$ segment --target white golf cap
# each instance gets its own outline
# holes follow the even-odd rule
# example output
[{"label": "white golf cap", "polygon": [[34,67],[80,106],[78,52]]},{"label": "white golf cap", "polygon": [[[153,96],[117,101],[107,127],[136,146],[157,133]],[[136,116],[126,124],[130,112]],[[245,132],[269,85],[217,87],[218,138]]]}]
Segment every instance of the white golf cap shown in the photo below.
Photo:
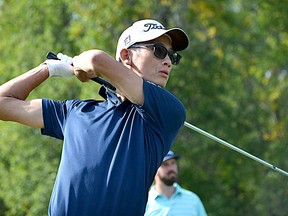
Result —
[{"label": "white golf cap", "polygon": [[131,26],[126,29],[121,35],[118,41],[116,53],[116,60],[120,61],[120,53],[123,48],[128,48],[132,45],[139,42],[143,42],[147,41],[152,40],[166,34],[171,38],[172,42],[172,47],[174,51],[179,51],[183,50],[188,47],[189,43],[189,39],[186,33],[182,29],[178,28],[165,29],[163,25],[157,21],[149,19],[144,19],[146,20],[141,20],[136,22]]}]

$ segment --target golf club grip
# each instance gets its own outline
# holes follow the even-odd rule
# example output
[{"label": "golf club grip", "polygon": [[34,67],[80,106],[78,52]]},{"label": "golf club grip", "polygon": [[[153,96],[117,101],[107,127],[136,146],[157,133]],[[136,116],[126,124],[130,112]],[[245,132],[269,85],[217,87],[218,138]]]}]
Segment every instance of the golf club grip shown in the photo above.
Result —
[{"label": "golf club grip", "polygon": [[[93,79],[93,81],[105,86],[110,89],[114,91],[117,89],[111,84],[105,80],[99,77],[94,77],[96,78],[91,78],[92,81]],[[49,59],[60,60],[57,56],[57,55],[52,52],[48,52],[46,55],[46,58]]]}]

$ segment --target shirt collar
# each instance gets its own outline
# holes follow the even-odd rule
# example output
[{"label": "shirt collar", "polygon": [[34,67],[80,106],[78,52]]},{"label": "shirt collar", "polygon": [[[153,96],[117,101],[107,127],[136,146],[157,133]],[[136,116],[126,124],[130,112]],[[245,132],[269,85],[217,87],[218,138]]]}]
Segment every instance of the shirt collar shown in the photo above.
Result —
[{"label": "shirt collar", "polygon": [[[151,198],[155,200],[158,197],[164,196],[162,194],[157,191],[155,185],[153,185],[149,193],[149,196],[151,196]],[[182,189],[178,183],[174,183],[173,185],[175,189],[175,191],[173,195],[172,196],[172,197],[178,195],[178,194],[182,194]]]}]

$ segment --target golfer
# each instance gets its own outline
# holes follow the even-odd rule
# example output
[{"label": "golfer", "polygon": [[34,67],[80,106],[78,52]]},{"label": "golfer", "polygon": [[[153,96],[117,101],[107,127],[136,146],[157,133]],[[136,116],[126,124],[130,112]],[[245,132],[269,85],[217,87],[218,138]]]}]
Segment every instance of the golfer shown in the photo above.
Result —
[{"label": "golfer", "polygon": [[[66,55],[58,55],[59,60],[47,60],[35,68],[3,84],[0,88],[0,119],[6,121],[13,121],[36,128],[40,128],[42,134],[63,140],[63,147],[61,159],[50,201],[48,214],[54,216],[73,215],[77,216],[94,215],[136,216],[144,214],[150,186],[159,167],[177,135],[185,120],[185,111],[181,102],[172,94],[164,89],[170,75],[173,66],[178,64],[181,57],[177,52],[183,50],[188,46],[189,40],[185,32],[178,28],[166,29],[159,21],[145,19],[138,21],[124,31],[119,39],[116,54],[116,60],[102,50],[88,50],[71,59]],[[101,91],[106,99],[102,102],[94,100],[72,100],[58,101],[50,99],[38,99],[26,100],[29,94],[50,77],[73,76],[74,74],[82,83],[96,77],[101,77],[116,87],[116,93],[102,86]],[[71,86],[66,86],[68,91]]]}]

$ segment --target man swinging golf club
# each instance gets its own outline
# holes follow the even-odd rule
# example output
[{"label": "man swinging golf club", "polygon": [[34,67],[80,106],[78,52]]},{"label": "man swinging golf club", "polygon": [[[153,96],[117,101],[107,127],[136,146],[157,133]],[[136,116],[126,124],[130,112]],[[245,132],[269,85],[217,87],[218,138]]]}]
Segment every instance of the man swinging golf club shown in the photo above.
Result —
[{"label": "man swinging golf club", "polygon": [[[185,110],[181,102],[172,94],[164,89],[168,80],[173,65],[177,65],[181,57],[177,52],[187,48],[189,41],[185,32],[179,28],[167,29],[160,23],[154,20],[140,20],[125,30],[119,38],[116,54],[116,60],[102,50],[90,50],[82,53],[72,59],[65,55],[58,55],[59,60],[47,60],[42,64],[31,70],[3,84],[0,88],[0,119],[6,121],[13,121],[36,128],[40,128],[42,134],[63,140],[63,149],[60,163],[49,205],[49,215],[118,215],[132,216],[144,214],[149,188],[158,169],[176,137],[185,120]],[[83,82],[96,77],[102,77],[116,87],[116,92],[111,91],[103,86],[106,100],[102,102],[94,100],[74,100],[56,101],[48,99],[37,99],[27,100],[28,95],[48,78],[56,76],[74,76]]]}]

